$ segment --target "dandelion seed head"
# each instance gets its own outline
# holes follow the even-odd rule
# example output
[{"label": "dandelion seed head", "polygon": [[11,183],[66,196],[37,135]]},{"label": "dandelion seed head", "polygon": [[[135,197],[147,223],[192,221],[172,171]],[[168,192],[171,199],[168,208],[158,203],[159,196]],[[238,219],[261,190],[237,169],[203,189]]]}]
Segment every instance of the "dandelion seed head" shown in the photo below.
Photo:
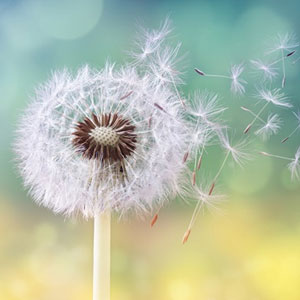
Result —
[{"label": "dandelion seed head", "polygon": [[[174,86],[174,81],[160,80],[162,73],[153,72],[152,61],[146,59],[139,63],[130,64],[117,68],[114,64],[108,63],[100,70],[94,70],[87,66],[82,68],[74,76],[67,70],[54,73],[49,81],[39,87],[20,122],[15,145],[19,168],[30,193],[36,202],[66,216],[82,214],[85,218],[109,210],[122,214],[133,211],[140,215],[151,211],[157,206],[163,205],[168,198],[180,193],[181,182],[187,168],[182,156],[188,151],[189,144],[193,136],[192,123],[187,120],[185,111]],[[160,46],[170,29],[166,22],[160,30],[144,33],[148,41],[148,50],[141,49],[150,56],[150,52],[160,51]],[[207,131],[206,126],[200,124],[196,130],[198,138]],[[163,57],[162,53],[156,55]]]}]

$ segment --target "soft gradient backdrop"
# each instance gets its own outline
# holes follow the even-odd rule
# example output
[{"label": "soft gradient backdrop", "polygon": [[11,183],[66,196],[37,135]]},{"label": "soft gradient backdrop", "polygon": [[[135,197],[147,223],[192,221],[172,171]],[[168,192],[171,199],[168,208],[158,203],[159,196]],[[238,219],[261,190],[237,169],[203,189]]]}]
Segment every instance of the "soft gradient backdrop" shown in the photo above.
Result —
[{"label": "soft gradient backdrop", "polygon": [[[35,86],[47,79],[53,69],[67,67],[73,70],[86,63],[101,69],[107,58],[120,64],[127,59],[126,51],[134,47],[132,42],[139,24],[149,27],[157,27],[168,14],[175,28],[173,33],[174,41],[182,41],[181,54],[186,54],[182,63],[186,84],[184,92],[207,88],[220,93],[224,105],[230,108],[226,113],[239,138],[250,117],[239,109],[240,105],[252,105],[253,100],[249,96],[237,98],[230,94],[228,81],[199,77],[193,70],[194,66],[215,73],[227,73],[232,63],[246,62],[252,58],[261,58],[268,44],[277,33],[294,32],[300,37],[300,1],[248,0],[191,1],[91,0],[0,0],[0,85],[1,91],[0,118],[1,142],[0,153],[0,300],[80,300],[91,299],[92,281],[92,221],[68,220],[34,204],[24,190],[15,168],[12,145],[16,123]],[[178,201],[163,209],[155,228],[149,229],[150,216],[143,220],[129,219],[120,221],[115,216],[112,226],[112,300],[300,300],[300,183],[292,180],[284,162],[258,156],[255,151],[262,150],[292,156],[300,144],[300,132],[284,145],[279,142],[296,124],[289,110],[278,110],[284,122],[283,129],[266,144],[255,138],[251,149],[255,158],[242,169],[228,165],[222,174],[219,189],[228,195],[219,212],[206,212],[200,216],[187,244],[182,247],[181,240],[195,204],[188,206]],[[286,91],[297,110],[299,104],[300,65],[289,66]],[[216,150],[204,160],[204,171],[213,175],[222,159],[222,153]],[[249,88],[255,79],[249,71],[247,77]],[[251,87],[247,94],[251,96]]]}]

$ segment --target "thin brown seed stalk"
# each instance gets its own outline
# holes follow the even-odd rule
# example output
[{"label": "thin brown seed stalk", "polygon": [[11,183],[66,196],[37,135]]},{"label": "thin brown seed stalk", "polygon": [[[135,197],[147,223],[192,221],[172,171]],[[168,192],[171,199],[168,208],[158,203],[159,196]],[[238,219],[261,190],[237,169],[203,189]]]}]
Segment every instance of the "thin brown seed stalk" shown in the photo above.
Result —
[{"label": "thin brown seed stalk", "polygon": [[201,156],[199,158],[197,165],[197,170],[201,169],[199,168],[201,167],[203,154],[201,154]]},{"label": "thin brown seed stalk", "polygon": [[192,176],[192,185],[195,186],[196,182],[196,173],[197,172],[193,171]]},{"label": "thin brown seed stalk", "polygon": [[156,213],[153,217],[151,221],[150,226],[153,227],[157,221],[158,219],[158,213]]},{"label": "thin brown seed stalk", "polygon": [[184,155],[183,159],[183,163],[185,163],[186,162],[189,155],[189,152],[186,152]]},{"label": "thin brown seed stalk", "polygon": [[133,91],[131,91],[129,92],[120,98],[120,100],[123,100],[127,98],[131,95],[132,95]]},{"label": "thin brown seed stalk", "polygon": [[191,231],[191,229],[188,229],[185,233],[182,240],[182,244],[185,244],[187,241],[190,235]]}]

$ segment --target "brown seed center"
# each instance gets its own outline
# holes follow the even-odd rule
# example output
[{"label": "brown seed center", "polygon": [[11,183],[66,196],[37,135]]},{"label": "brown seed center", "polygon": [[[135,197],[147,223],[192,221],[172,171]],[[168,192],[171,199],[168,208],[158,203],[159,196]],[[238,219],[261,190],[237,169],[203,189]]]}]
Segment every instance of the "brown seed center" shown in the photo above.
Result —
[{"label": "brown seed center", "polygon": [[96,143],[102,145],[107,146],[107,145],[111,146],[115,146],[117,145],[119,140],[119,136],[115,130],[110,127],[106,127],[100,126],[102,127],[95,127],[94,130],[93,128],[89,134],[92,138],[93,137]]},{"label": "brown seed center", "polygon": [[91,118],[86,117],[82,122],[78,122],[75,128],[73,144],[84,157],[91,159],[99,159],[102,161],[121,161],[128,156],[132,155],[136,148],[137,136],[135,133],[135,127],[128,119],[124,119],[117,114],[103,114],[98,117],[94,114],[92,114]]}]

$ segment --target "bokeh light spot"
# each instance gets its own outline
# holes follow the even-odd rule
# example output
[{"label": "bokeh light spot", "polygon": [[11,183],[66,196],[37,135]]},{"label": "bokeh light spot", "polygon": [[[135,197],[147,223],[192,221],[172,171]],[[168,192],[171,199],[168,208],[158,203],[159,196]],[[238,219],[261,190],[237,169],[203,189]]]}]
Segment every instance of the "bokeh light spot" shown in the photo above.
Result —
[{"label": "bokeh light spot", "polygon": [[42,30],[52,37],[60,39],[75,39],[83,36],[93,29],[99,20],[102,12],[102,1],[96,0],[50,0],[40,1],[32,0],[30,4],[32,9],[32,13]]}]

